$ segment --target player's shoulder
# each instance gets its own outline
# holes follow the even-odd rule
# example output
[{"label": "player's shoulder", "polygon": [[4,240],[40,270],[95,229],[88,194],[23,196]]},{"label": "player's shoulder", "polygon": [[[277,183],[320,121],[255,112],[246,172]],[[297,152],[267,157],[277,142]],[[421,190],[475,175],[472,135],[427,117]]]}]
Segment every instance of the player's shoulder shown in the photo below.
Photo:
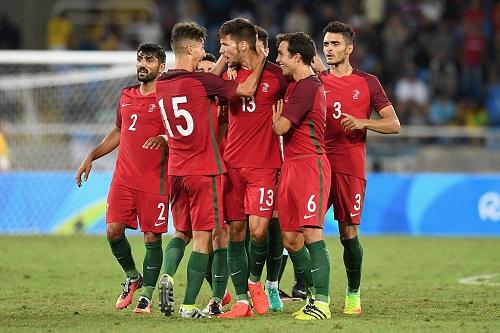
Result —
[{"label": "player's shoulder", "polygon": [[353,71],[352,75],[354,75],[361,78],[370,83],[378,83],[379,81],[377,77],[373,74],[355,68]]},{"label": "player's shoulder", "polygon": [[283,77],[283,74],[282,70],[278,65],[273,63],[267,60],[264,69],[264,73],[267,73],[277,77]]},{"label": "player's shoulder", "polygon": [[123,98],[123,96],[127,96],[128,97],[133,98],[137,96],[139,92],[140,84],[136,84],[134,85],[127,86],[123,88],[122,89],[120,94]]}]

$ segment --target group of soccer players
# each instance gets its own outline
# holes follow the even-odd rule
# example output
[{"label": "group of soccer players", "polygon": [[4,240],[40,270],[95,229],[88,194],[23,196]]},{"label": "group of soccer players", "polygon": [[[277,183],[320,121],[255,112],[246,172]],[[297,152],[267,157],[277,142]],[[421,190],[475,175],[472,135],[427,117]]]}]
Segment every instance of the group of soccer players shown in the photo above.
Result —
[{"label": "group of soccer players", "polygon": [[[223,318],[252,317],[254,309],[259,315],[283,309],[278,287],[283,249],[288,253],[296,273],[307,284],[308,294],[305,305],[293,315],[300,320],[318,320],[331,318],[329,303],[330,259],[323,235],[325,213],[333,203],[335,216],[338,222],[348,282],[345,298],[344,314],[361,314],[360,288],[362,248],[357,237],[366,186],[365,165],[365,142],[368,129],[382,133],[398,133],[400,125],[394,110],[376,77],[352,68],[348,58],[353,50],[354,32],[349,25],[333,21],[324,28],[323,51],[330,69],[325,69],[317,56],[313,39],[301,32],[277,35],[277,65],[265,60],[268,53],[267,33],[247,20],[238,18],[225,22],[218,31],[221,57],[216,62],[205,54],[206,29],[194,23],[177,23],[172,30],[171,47],[175,56],[175,66],[165,72],[165,50],[157,44],[142,44],[137,51],[137,77],[141,84],[122,89],[116,114],[115,127],[81,164],[76,176],[78,187],[89,177],[93,161],[120,147],[106,208],[107,237],[112,251],[127,277],[116,304],[118,310],[131,304],[134,291],[143,287],[134,313],[151,313],[152,293],[158,284],[161,312],[168,316],[174,313],[174,277],[187,245],[192,239],[193,248],[188,261],[186,288],[178,316],[186,318],[204,318],[208,316]],[[142,275],[136,268],[124,230],[140,225],[146,248]],[[196,307],[197,296],[205,279],[211,284],[212,298],[204,311]],[[176,232],[163,251],[161,234],[166,232],[169,200]],[[236,292],[236,301],[228,312],[221,309],[231,298],[226,288],[230,275]],[[263,268],[267,261],[267,276],[264,288],[261,282]],[[378,119],[369,119],[373,108],[379,114]]]}]

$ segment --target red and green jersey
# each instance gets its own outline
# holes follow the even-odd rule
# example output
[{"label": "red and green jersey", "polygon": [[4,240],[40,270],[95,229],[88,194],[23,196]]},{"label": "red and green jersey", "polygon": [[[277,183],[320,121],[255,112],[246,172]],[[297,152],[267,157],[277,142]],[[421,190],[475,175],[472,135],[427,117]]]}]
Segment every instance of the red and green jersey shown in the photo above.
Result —
[{"label": "red and green jersey", "polygon": [[332,161],[331,166],[333,172],[346,174],[366,179],[365,151],[367,130],[356,130],[347,132],[341,127],[342,113],[346,113],[360,119],[369,119],[372,111],[378,112],[385,107],[391,104],[377,78],[373,75],[354,69],[351,74],[343,77],[338,77],[325,70],[320,76],[324,86],[327,104],[327,122],[325,138],[326,153]]},{"label": "red and green jersey", "polygon": [[159,107],[156,103],[155,94],[141,95],[139,85],[123,88],[118,103],[115,122],[116,126],[121,129],[119,150],[113,177],[113,183],[121,185],[144,192],[168,195],[168,189],[166,184],[167,158],[167,145],[158,150],[149,150],[141,147],[147,139],[164,133]]},{"label": "red and green jersey", "polygon": [[[267,62],[264,69],[256,91],[253,97],[234,97],[228,100],[229,112],[229,122],[226,146],[224,152],[224,160],[230,168],[242,168],[246,167],[259,168],[280,168],[281,162],[279,139],[272,131],[272,107],[278,100],[283,98],[288,84],[278,65]],[[236,82],[243,82],[251,75],[252,71],[240,68],[237,72]],[[229,80],[226,73],[224,79]]]},{"label": "red and green jersey", "polygon": [[322,82],[316,75],[312,75],[304,79],[290,83],[286,92],[282,116],[286,118],[292,122],[292,126],[287,133],[283,134],[284,156],[285,161],[292,159],[310,155],[321,154],[325,153],[324,137],[326,117],[326,104],[324,91]]},{"label": "red and green jersey", "polygon": [[221,97],[227,99],[234,95],[237,87],[235,82],[225,81],[214,74],[199,72],[190,72],[183,70],[170,70],[157,80],[156,89],[156,96],[158,104],[162,113],[165,130],[169,138],[169,157],[168,174],[174,176],[201,175],[214,175],[221,174],[227,170],[220,156],[217,140],[217,108],[213,107],[215,103],[215,97]]}]

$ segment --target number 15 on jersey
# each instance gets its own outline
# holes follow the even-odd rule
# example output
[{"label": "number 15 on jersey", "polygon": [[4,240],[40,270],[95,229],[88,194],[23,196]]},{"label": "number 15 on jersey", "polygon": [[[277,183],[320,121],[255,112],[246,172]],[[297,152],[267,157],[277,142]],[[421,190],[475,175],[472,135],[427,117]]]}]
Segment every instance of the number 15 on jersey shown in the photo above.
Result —
[{"label": "number 15 on jersey", "polygon": [[[194,127],[194,122],[192,117],[190,113],[185,109],[181,108],[180,104],[184,104],[187,103],[187,96],[179,96],[177,97],[172,97],[171,102],[173,111],[175,118],[184,118],[186,124],[185,128],[180,125],[176,125],[176,129],[180,135],[185,137],[190,135],[193,131]],[[167,117],[164,105],[164,100],[160,99],[158,102],[161,112],[165,127],[170,137],[175,137],[171,127]]]}]

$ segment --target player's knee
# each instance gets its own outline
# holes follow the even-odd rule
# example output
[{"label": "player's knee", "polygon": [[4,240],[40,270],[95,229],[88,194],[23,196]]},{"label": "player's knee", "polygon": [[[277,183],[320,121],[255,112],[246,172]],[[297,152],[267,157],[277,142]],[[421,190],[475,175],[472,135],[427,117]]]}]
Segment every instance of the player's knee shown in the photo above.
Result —
[{"label": "player's knee", "polygon": [[244,241],[246,236],[246,224],[242,223],[239,222],[241,221],[233,221],[235,222],[231,222],[229,229],[229,239],[234,242],[237,242]]},{"label": "player's knee", "polygon": [[263,228],[257,228],[253,230],[251,230],[251,238],[253,241],[260,242],[264,241],[267,237],[268,234],[267,229]]},{"label": "player's knee", "polygon": [[225,248],[227,248],[228,244],[228,240],[227,231],[223,229],[220,229],[213,233],[213,249],[214,251],[218,249]]},{"label": "player's knee", "polygon": [[176,230],[175,233],[175,238],[179,238],[183,239],[186,245],[189,244],[192,238],[192,234],[191,233],[186,231],[187,232]]},{"label": "player's knee", "polygon": [[161,234],[159,234],[151,232],[145,232],[144,235],[144,242],[147,243],[153,243],[158,241],[161,240]]},{"label": "player's knee", "polygon": [[110,223],[106,225],[106,230],[107,238],[111,241],[116,241],[121,239],[125,237],[125,226],[121,224],[117,223]]}]

